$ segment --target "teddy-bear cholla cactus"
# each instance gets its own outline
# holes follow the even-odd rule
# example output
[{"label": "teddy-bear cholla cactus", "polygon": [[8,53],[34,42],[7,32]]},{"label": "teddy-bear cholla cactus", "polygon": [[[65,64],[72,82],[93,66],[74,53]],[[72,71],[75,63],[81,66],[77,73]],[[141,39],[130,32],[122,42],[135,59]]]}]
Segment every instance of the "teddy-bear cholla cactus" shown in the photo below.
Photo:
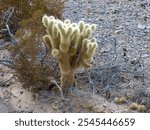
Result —
[{"label": "teddy-bear cholla cactus", "polygon": [[93,55],[97,46],[96,39],[91,37],[92,32],[96,29],[96,25],[95,24],[89,25],[91,24],[87,24],[82,21],[81,20],[78,24],[76,23],[72,23],[67,18],[64,22],[57,19],[56,19],[52,16],[49,17],[45,15],[42,19],[43,24],[46,28],[47,36],[46,34],[43,38],[44,43],[47,45],[52,56],[56,58],[59,64],[60,69],[61,73],[61,85],[64,89],[64,87],[75,86],[76,82],[75,81],[75,70],[80,67],[84,67],[87,68],[91,67],[91,63]]}]

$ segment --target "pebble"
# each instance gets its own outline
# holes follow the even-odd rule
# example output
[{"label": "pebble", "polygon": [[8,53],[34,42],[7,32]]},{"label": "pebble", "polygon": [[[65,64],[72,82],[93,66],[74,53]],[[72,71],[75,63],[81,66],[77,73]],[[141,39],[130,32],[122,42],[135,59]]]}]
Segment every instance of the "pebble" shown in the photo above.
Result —
[{"label": "pebble", "polygon": [[145,28],[150,29],[150,25],[149,25]]},{"label": "pebble", "polygon": [[137,28],[142,29],[146,29],[146,25],[138,24]]},{"label": "pebble", "polygon": [[[95,33],[93,34],[97,36],[97,41],[100,41],[101,38],[105,39],[105,36],[109,34],[107,33],[114,34],[119,34],[116,36],[116,40],[124,39],[126,42],[131,41],[134,39],[134,42],[138,44],[138,43],[142,43],[146,42],[141,35],[144,35],[143,32],[146,28],[150,28],[150,25],[143,23],[143,16],[149,16],[147,11],[147,15],[144,11],[142,12],[138,6],[142,3],[139,1],[132,1],[128,2],[123,0],[114,0],[110,1],[106,0],[84,0],[80,1],[76,0],[68,0],[68,2],[66,2],[64,11],[63,16],[65,18],[69,18],[71,21],[76,22],[83,20],[86,22],[93,23],[97,24],[97,28]],[[147,23],[150,23],[150,19],[147,19]],[[89,9],[90,10],[90,14],[86,13]],[[105,40],[103,44],[107,43],[109,42]],[[148,34],[144,36],[146,37],[150,36]],[[138,40],[137,37],[141,37]],[[73,13],[75,10],[76,14]],[[122,31],[124,33],[119,33]],[[139,31],[136,29],[140,29]],[[132,39],[129,38],[131,37]]]},{"label": "pebble", "polygon": [[123,31],[121,30],[117,30],[116,29],[115,34],[119,34]]},{"label": "pebble", "polygon": [[92,108],[92,112],[100,113],[104,113],[104,108],[103,107],[99,105],[100,106],[95,106]]},{"label": "pebble", "polygon": [[8,101],[8,99],[5,99],[3,103],[6,104]]}]

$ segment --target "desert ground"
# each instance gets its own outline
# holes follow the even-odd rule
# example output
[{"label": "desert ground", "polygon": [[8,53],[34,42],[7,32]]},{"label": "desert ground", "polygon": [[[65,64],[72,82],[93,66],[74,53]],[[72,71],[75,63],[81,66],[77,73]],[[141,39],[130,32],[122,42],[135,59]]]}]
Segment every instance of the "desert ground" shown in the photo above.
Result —
[{"label": "desert ground", "polygon": [[[104,113],[118,113],[145,112],[150,113],[150,0],[69,0],[65,5],[63,16],[64,19],[68,18],[74,22],[78,22],[82,20],[88,23],[94,23],[98,25],[96,31],[93,35],[97,38],[98,47],[94,56],[93,66],[89,69],[82,69],[78,71],[76,77],[77,83],[77,87],[72,88],[72,93],[63,96],[66,99],[62,99],[61,93],[57,87],[52,88],[52,90],[40,90],[38,94],[34,94],[26,89],[22,88],[22,83],[17,80],[13,75],[12,70],[8,67],[0,63],[0,112],[3,113],[13,112],[42,113],[89,113],[93,112]],[[5,60],[9,59],[9,51],[5,49],[0,49],[0,60]],[[5,41],[2,37],[0,40],[0,48],[11,42]]]}]

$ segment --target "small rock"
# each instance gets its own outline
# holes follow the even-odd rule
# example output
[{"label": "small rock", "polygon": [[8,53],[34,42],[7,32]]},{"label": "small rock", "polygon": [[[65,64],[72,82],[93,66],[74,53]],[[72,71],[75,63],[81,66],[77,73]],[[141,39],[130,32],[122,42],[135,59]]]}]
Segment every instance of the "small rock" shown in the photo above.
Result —
[{"label": "small rock", "polygon": [[104,113],[104,110],[102,106],[94,106],[92,110],[92,112],[100,113]]},{"label": "small rock", "polygon": [[8,101],[8,99],[5,99],[3,103],[6,104]]},{"label": "small rock", "polygon": [[147,2],[143,2],[139,5],[145,9],[148,4]]},{"label": "small rock", "polygon": [[115,34],[119,34],[123,31],[121,30],[117,30],[116,29]]},{"label": "small rock", "polygon": [[116,14],[119,13],[119,10],[114,10],[113,9],[112,14]]},{"label": "small rock", "polygon": [[142,17],[144,21],[148,21],[147,20],[149,17],[150,16],[144,15]]},{"label": "small rock", "polygon": [[150,29],[150,25],[149,25],[145,28]]},{"label": "small rock", "polygon": [[121,29],[125,28],[122,26],[117,27],[120,29]]},{"label": "small rock", "polygon": [[107,105],[105,104],[102,105],[104,106],[102,107],[107,108]]},{"label": "small rock", "polygon": [[150,56],[149,54],[144,54],[141,56],[145,58]]},{"label": "small rock", "polygon": [[146,29],[146,25],[138,24],[137,28],[142,29]]}]

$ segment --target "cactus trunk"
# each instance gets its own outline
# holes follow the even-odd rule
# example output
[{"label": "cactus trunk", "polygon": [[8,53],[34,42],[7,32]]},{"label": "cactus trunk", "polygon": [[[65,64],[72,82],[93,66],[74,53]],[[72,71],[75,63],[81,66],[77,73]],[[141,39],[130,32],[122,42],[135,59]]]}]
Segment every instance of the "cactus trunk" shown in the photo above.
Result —
[{"label": "cactus trunk", "polygon": [[65,88],[63,89],[70,87],[75,86],[75,75],[74,70],[71,70],[67,73],[62,73],[61,76],[61,84],[62,88]]}]

